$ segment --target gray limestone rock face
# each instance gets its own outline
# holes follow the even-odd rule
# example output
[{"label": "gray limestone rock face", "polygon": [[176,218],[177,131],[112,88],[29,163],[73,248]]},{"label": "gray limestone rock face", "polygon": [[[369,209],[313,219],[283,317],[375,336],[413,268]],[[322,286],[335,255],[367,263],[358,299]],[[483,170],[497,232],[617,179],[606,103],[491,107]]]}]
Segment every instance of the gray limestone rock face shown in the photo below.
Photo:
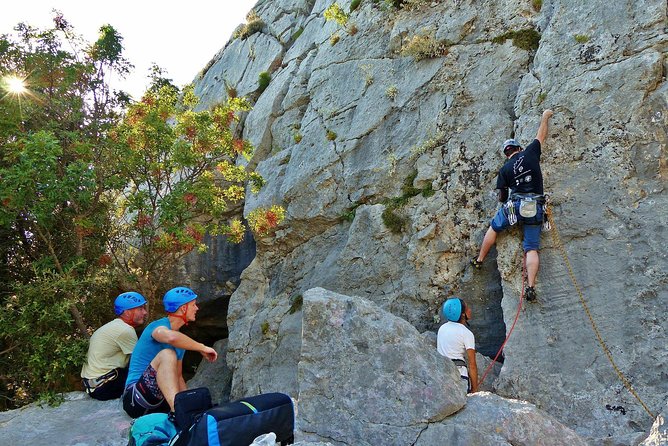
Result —
[{"label": "gray limestone rock face", "polygon": [[453,364],[438,354],[430,343],[409,323],[382,310],[366,299],[340,295],[317,287],[304,293],[302,343],[299,365],[298,429],[305,440],[332,441],[336,444],[374,445],[379,444],[412,444],[429,422],[438,421],[462,408],[465,401],[465,391],[461,386],[461,379]]},{"label": "gray limestone rock face", "polygon": [[211,363],[205,360],[201,361],[194,376],[187,382],[188,388],[207,387],[211,393],[212,401],[215,405],[231,401],[230,397],[232,377],[232,373],[227,364],[227,350],[228,342],[226,338],[217,342],[212,346],[218,354],[217,360]]},{"label": "gray limestone rock face", "polygon": [[228,325],[236,328],[230,332],[227,357],[227,362],[233,373],[231,399],[236,399],[255,394],[271,392],[281,392],[296,396],[297,392],[297,365],[301,342],[301,308],[298,304],[298,295],[289,296],[285,294],[275,297],[269,291],[268,279],[264,276],[258,262],[254,260],[249,267],[243,272],[241,285],[232,296],[228,311]]},{"label": "gray limestone rock face", "polygon": [[467,397],[466,406],[459,412],[438,423],[431,424],[421,434],[414,444],[418,446],[429,446],[443,443],[446,438],[447,444],[453,446],[542,446],[586,446],[586,442],[572,430],[559,423],[555,418],[526,402],[506,399],[487,392],[480,392]]},{"label": "gray limestone rock face", "polygon": [[82,392],[72,392],[65,395],[65,401],[58,407],[40,406],[36,403],[15,410],[0,412],[0,437],[4,445],[56,446],[126,446],[128,442],[128,432],[132,420],[123,410],[119,399],[107,401],[97,401]]},{"label": "gray limestone rock face", "polygon": [[[503,353],[504,363],[498,379],[489,383],[500,395],[526,400],[584,436],[592,444],[635,444],[649,431],[653,420],[622,384],[598,341],[562,255],[562,245],[591,316],[617,365],[652,412],[659,412],[668,397],[668,327],[664,315],[668,302],[668,188],[668,83],[666,1],[544,0],[538,12],[529,2],[499,1],[411,2],[417,7],[395,10],[366,0],[350,15],[345,29],[322,16],[332,0],[262,0],[255,9],[266,25],[260,33],[229,43],[195,87],[209,105],[225,98],[224,79],[233,80],[240,95],[248,95],[256,102],[241,131],[258,149],[250,163],[269,181],[261,192],[246,199],[244,215],[261,205],[282,204],[287,218],[275,235],[257,241],[257,255],[229,302],[229,363],[234,372],[232,397],[271,389],[297,395],[302,310],[294,303],[309,289],[320,286],[341,294],[363,296],[424,332],[438,329],[438,312],[444,298],[454,294],[467,300],[475,312],[471,324],[480,352],[494,356],[516,317],[522,277],[521,232],[515,229],[502,233],[481,271],[469,267],[498,204],[494,192],[496,174],[504,161],[499,145],[511,136],[525,146],[534,138],[543,109],[555,110],[542,151],[542,170],[560,243],[547,231],[541,237],[538,303],[520,307],[519,319]],[[440,42],[438,54],[420,60],[409,55],[414,35],[431,35]],[[259,95],[257,74],[271,70],[271,84]],[[539,34],[534,46],[520,47],[530,28]],[[393,218],[402,224],[391,230],[386,222]],[[339,5],[347,12],[351,2],[342,0]]]}]

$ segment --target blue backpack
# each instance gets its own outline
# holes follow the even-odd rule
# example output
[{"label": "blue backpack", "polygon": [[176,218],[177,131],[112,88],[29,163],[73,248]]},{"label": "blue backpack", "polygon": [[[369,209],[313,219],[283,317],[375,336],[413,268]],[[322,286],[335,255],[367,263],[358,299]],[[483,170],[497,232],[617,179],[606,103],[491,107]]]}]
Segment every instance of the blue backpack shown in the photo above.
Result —
[{"label": "blue backpack", "polygon": [[276,441],[283,445],[288,445],[294,443],[294,409],[292,401],[288,395],[280,393],[268,393],[246,398],[209,409],[195,418],[195,422],[189,429],[181,431],[177,437],[172,441],[172,446],[249,446],[257,436],[272,432],[276,434]]},{"label": "blue backpack", "polygon": [[172,439],[177,433],[177,429],[173,422],[168,419],[168,415],[164,413],[153,413],[139,417],[135,420],[130,429],[129,440],[128,446],[167,446]]}]

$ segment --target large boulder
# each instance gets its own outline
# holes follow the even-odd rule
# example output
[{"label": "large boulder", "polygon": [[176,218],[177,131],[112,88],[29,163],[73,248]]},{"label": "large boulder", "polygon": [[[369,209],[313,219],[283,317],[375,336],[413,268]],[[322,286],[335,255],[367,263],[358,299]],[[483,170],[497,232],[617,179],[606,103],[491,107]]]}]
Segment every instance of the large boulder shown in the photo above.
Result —
[{"label": "large boulder", "polygon": [[119,400],[97,401],[82,392],[72,392],[65,395],[65,401],[57,407],[45,406],[34,403],[19,409],[4,412],[0,412],[0,437],[5,445],[58,446],[127,446],[131,419],[123,410]]},{"label": "large boulder", "polygon": [[429,342],[410,323],[382,310],[366,299],[344,296],[317,287],[304,293],[302,348],[299,368],[298,428],[304,439],[363,445],[392,444],[412,444],[429,422],[441,420],[462,408],[465,402],[465,395],[458,372],[452,362],[440,356]]},{"label": "large boulder", "polygon": [[431,424],[420,436],[414,444],[416,446],[430,446],[438,444],[447,444],[451,446],[543,446],[587,446],[586,442],[572,430],[559,423],[556,419],[529,403],[516,400],[506,399],[487,392],[479,392],[468,397],[466,405],[461,411],[439,423]]},{"label": "large boulder", "polygon": [[229,401],[230,397],[232,377],[232,372],[227,364],[227,354],[228,340],[225,339],[215,342],[212,346],[218,354],[218,359],[211,363],[205,360],[202,360],[196,371],[195,375],[188,382],[188,388],[207,387],[210,391],[213,403],[224,403]]}]

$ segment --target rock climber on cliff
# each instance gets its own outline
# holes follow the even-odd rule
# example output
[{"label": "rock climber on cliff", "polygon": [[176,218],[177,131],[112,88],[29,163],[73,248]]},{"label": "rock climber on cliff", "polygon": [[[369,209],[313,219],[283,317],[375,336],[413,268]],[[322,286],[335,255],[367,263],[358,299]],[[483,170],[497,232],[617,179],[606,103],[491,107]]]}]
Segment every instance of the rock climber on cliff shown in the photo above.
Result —
[{"label": "rock climber on cliff", "polygon": [[454,297],[446,300],[442,307],[443,314],[448,321],[440,327],[437,336],[437,351],[442,355],[452,360],[457,367],[466,387],[467,393],[478,392],[478,376],[476,359],[475,340],[473,333],[466,326],[468,321],[471,317],[471,310],[462,299]]},{"label": "rock climber on cliff", "polygon": [[540,159],[542,146],[548,134],[548,123],[554,112],[548,109],[543,112],[535,139],[524,150],[515,139],[508,139],[503,144],[502,149],[507,160],[499,172],[496,185],[499,201],[503,204],[496,213],[484,237],[478,257],[471,260],[472,266],[480,268],[491,247],[495,244],[498,233],[518,222],[522,224],[524,237],[523,246],[526,258],[527,278],[527,286],[525,293],[527,301],[535,301],[537,297],[535,282],[539,267],[539,239],[544,216],[543,178],[540,166]]}]

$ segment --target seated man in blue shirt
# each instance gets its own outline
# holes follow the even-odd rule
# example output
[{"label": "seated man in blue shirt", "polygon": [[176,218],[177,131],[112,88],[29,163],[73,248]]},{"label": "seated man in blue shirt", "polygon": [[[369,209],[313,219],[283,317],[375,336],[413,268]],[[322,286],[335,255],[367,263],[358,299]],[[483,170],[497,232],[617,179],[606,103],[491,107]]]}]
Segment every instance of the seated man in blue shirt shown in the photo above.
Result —
[{"label": "seated man in blue shirt", "polygon": [[179,332],[181,327],[195,320],[198,309],[196,302],[197,295],[189,288],[179,287],[170,290],[164,295],[163,304],[168,315],[149,324],[143,332],[136,345],[130,361],[129,370],[123,397],[123,408],[133,419],[149,413],[174,411],[174,398],[177,393],[187,389],[182,373],[182,361],[185,350],[196,351],[211,362],[217,360],[217,352],[212,348],[204,345]]}]

